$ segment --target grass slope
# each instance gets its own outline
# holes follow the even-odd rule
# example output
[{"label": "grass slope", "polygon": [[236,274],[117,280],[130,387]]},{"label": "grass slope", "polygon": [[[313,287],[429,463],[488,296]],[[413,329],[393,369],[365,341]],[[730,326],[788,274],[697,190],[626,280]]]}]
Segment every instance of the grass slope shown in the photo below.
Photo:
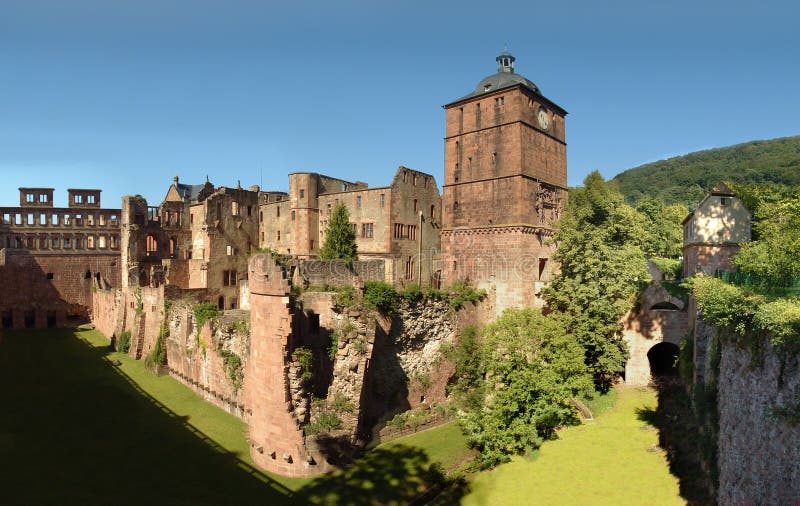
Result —
[{"label": "grass slope", "polygon": [[[108,354],[107,343],[97,332],[47,331],[8,332],[0,348],[0,452],[3,464],[0,473],[1,504],[117,504],[156,504],[195,505],[289,503],[293,493],[279,482],[253,468],[239,458],[247,458],[242,423],[226,413],[204,403],[184,387],[170,378],[157,378],[144,371],[142,365],[118,354]],[[136,377],[158,400],[130,381]],[[124,362],[118,370],[107,359],[115,358]]]},{"label": "grass slope", "polygon": [[[404,505],[444,479],[441,467],[432,465],[436,459],[446,465],[468,453],[461,435],[454,424],[389,443],[371,451],[345,469],[312,479],[289,479],[252,468],[243,421],[207,403],[171,377],[157,377],[146,370],[142,362],[108,350],[108,341],[97,332],[63,330],[9,332],[0,347],[0,462],[0,505],[60,504],[171,505],[327,504]],[[121,366],[111,366],[111,360],[120,360]]]},{"label": "grass slope", "polygon": [[640,410],[653,409],[656,403],[655,393],[650,390],[621,388],[616,406],[591,422],[559,431],[559,440],[546,442],[533,458],[518,457],[494,470],[477,474],[470,484],[470,491],[461,501],[461,505],[503,505],[507,504],[572,505],[612,504],[617,505],[660,505],[685,504],[679,493],[678,480],[670,474],[667,461],[663,452],[655,447],[658,441],[658,435],[655,429],[639,419]]},{"label": "grass slope", "polygon": [[431,462],[438,463],[447,471],[451,470],[463,463],[475,453],[467,447],[467,441],[457,422],[453,421],[443,425],[381,444],[376,448],[391,448],[402,445],[421,448],[426,452]]},{"label": "grass slope", "polygon": [[681,203],[690,208],[697,204],[714,185],[723,180],[738,183],[774,183],[786,186],[800,186],[800,136],[767,140],[755,141],[722,148],[700,151],[644,165],[624,171],[613,178],[628,203],[634,204],[645,196],[660,197],[668,204]]}]

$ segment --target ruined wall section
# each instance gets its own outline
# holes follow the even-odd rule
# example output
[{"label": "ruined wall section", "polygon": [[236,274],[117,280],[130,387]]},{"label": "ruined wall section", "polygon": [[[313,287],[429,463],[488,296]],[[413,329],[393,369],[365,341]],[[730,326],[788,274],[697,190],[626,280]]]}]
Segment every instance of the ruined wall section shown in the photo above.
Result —
[{"label": "ruined wall section", "polygon": [[296,284],[301,282],[303,286],[346,285],[352,284],[356,278],[361,282],[372,281],[381,281],[392,282],[387,277],[386,260],[380,259],[374,259],[349,262],[338,260],[309,260],[299,262],[294,281]]},{"label": "ruined wall section", "polygon": [[250,315],[248,311],[231,311],[224,314],[217,320],[205,322],[202,329],[198,329],[191,304],[185,301],[176,301],[170,307],[168,324],[169,334],[165,340],[167,355],[167,366],[170,375],[191,389],[204,400],[234,415],[247,421],[249,413],[243,392],[244,374],[250,354],[249,329]]},{"label": "ruined wall section", "polygon": [[[458,327],[458,314],[452,310],[446,301],[428,299],[418,302],[402,302],[398,312],[392,319],[389,326],[378,326],[367,386],[368,395],[364,422],[371,427],[394,414],[426,404],[445,401],[446,397],[446,384],[454,372],[454,366],[443,357],[441,352],[443,344],[454,343]],[[471,306],[467,311],[475,311]]]},{"label": "ruined wall section", "polygon": [[[719,479],[718,504],[795,504],[800,496],[800,426],[796,422],[800,412],[800,361],[797,354],[782,357],[763,336],[748,336],[744,339],[760,339],[765,345],[755,354],[763,356],[763,363],[753,366],[751,353],[747,346],[741,344],[742,339],[721,338],[721,351],[718,382],[718,402],[719,418],[718,457]],[[793,413],[795,422],[777,414],[783,407]],[[717,332],[709,327],[706,331]]]},{"label": "ruined wall section", "polygon": [[244,382],[245,395],[251,410],[249,434],[251,445],[251,455],[255,463],[266,470],[286,476],[310,476],[331,470],[329,465],[322,454],[310,451],[306,444],[303,432],[295,415],[290,392],[289,370],[291,352],[295,347],[292,325],[293,318],[290,301],[290,285],[282,268],[267,254],[256,254],[251,257],[249,264],[249,274],[251,314],[251,349]]},{"label": "ruined wall section", "polygon": [[114,289],[102,290],[98,289],[93,293],[92,314],[92,322],[97,330],[110,339],[118,336],[124,328],[125,314],[125,307],[122,289]]},{"label": "ruined wall section", "polygon": [[[364,424],[369,402],[366,396],[365,381],[368,375],[375,342],[377,321],[375,315],[354,308],[346,311],[339,316],[336,329],[337,334],[336,347],[333,363],[333,377],[328,392],[328,404],[344,401],[355,407],[349,412],[345,411],[337,413],[342,422],[342,431],[346,432],[354,441],[359,439],[366,440],[368,427]],[[389,328],[389,320],[380,322],[385,328]]]}]

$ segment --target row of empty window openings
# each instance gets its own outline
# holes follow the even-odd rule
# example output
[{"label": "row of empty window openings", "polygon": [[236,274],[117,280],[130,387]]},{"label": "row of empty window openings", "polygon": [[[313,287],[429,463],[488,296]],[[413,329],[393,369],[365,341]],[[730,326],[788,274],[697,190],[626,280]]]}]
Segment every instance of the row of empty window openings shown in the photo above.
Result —
[{"label": "row of empty window openings", "polygon": [[43,213],[36,214],[32,213],[23,214],[21,213],[3,213],[1,223],[10,225],[25,226],[95,226],[118,225],[118,215],[114,214],[109,215],[103,214],[75,214],[74,216],[69,214]]},{"label": "row of empty window openings", "polygon": [[54,235],[52,236],[27,236],[25,237],[17,236],[13,238],[9,236],[6,237],[5,246],[9,248],[36,250],[69,249],[104,249],[108,248],[115,249],[119,249],[119,237],[114,235],[108,237],[104,235],[98,236],[91,235],[87,236]]},{"label": "row of empty window openings", "polygon": [[396,239],[405,239],[416,240],[417,236],[417,226],[413,225],[395,224],[393,237]]},{"label": "row of empty window openings", "polygon": [[[36,202],[36,194],[32,193],[26,193],[25,199],[26,203],[32,203]],[[38,194],[38,203],[45,203],[49,202],[49,195],[45,193],[40,193],[42,194]],[[77,194],[73,196],[73,203],[80,204],[84,203],[84,195]],[[97,203],[97,195],[86,195],[86,204],[93,204]]]}]

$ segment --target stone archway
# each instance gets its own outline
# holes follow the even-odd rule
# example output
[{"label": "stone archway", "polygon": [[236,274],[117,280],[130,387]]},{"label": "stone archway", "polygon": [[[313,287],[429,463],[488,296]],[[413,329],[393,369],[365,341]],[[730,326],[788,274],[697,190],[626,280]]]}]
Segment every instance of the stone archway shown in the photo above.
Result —
[{"label": "stone archway", "polygon": [[650,366],[650,371],[651,377],[673,375],[677,375],[677,361],[680,351],[678,345],[668,342],[661,342],[651,347],[647,354],[648,361]]}]

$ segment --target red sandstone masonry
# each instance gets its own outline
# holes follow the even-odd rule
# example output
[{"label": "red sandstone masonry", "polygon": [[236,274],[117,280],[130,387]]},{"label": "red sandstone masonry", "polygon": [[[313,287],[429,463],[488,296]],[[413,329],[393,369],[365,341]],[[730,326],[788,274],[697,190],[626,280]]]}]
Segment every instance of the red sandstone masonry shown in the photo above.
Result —
[{"label": "red sandstone masonry", "polygon": [[306,446],[302,430],[298,426],[297,421],[292,417],[287,375],[288,361],[287,351],[292,343],[292,316],[289,305],[289,284],[281,267],[268,254],[256,254],[249,261],[249,280],[251,295],[251,353],[245,376],[245,396],[252,411],[250,422],[251,455],[255,463],[266,470],[286,476],[313,476],[333,469],[321,455],[312,455]]}]

